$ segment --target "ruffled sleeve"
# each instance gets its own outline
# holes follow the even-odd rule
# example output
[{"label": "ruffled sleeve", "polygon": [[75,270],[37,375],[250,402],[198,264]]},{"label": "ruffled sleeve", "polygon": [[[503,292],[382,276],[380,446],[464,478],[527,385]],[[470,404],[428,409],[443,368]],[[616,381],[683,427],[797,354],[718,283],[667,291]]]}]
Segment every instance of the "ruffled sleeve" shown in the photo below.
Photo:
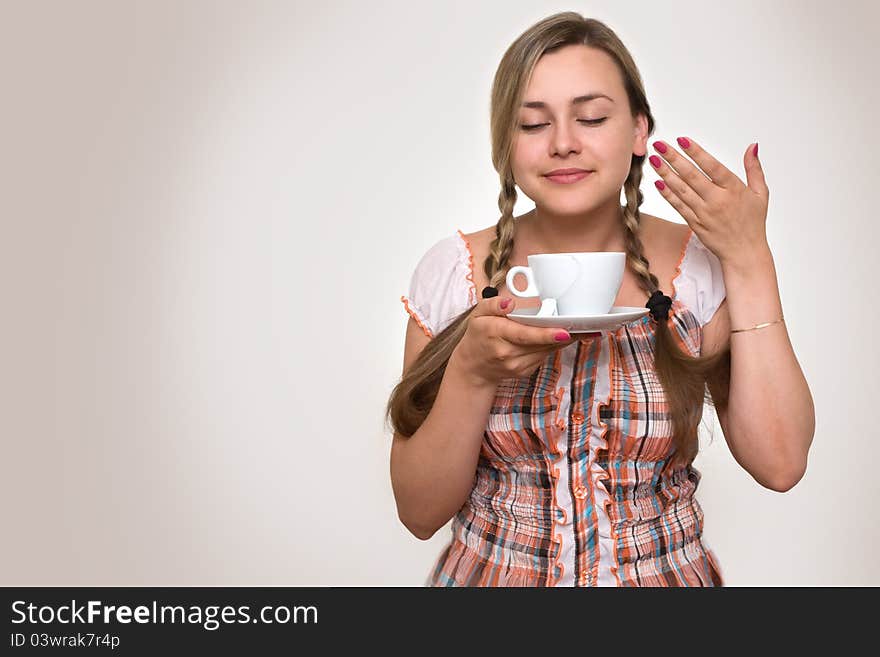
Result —
[{"label": "ruffled sleeve", "polygon": [[460,230],[453,235],[438,241],[425,252],[417,264],[411,276],[408,294],[400,297],[407,311],[415,320],[427,336],[431,338],[448,326],[456,317],[477,302],[473,280],[473,260],[469,245]]},{"label": "ruffled sleeve", "polygon": [[676,295],[691,311],[702,326],[710,321],[726,296],[720,261],[700,240],[692,230],[684,254],[680,267],[680,272],[675,281]]}]

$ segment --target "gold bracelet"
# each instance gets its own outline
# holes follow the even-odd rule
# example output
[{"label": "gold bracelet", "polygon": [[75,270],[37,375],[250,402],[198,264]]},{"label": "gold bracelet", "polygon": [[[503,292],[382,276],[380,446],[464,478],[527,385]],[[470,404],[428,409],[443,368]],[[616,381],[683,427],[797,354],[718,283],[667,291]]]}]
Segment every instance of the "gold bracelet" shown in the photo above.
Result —
[{"label": "gold bracelet", "polygon": [[759,324],[747,329],[739,329],[731,330],[731,333],[741,332],[754,330],[766,327],[774,324],[779,323],[784,321],[784,316],[776,321]]}]

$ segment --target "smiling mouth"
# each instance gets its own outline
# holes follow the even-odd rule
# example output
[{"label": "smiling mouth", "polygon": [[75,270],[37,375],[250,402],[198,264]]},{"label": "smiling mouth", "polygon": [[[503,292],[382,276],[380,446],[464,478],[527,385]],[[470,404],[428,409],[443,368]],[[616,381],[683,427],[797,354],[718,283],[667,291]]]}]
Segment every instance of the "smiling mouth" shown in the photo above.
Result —
[{"label": "smiling mouth", "polygon": [[591,171],[579,171],[574,173],[554,174],[549,174],[545,175],[546,178],[556,183],[562,183],[564,184],[576,182],[588,177],[594,172]]},{"label": "smiling mouth", "polygon": [[561,175],[574,174],[578,173],[591,172],[591,170],[585,170],[580,168],[576,168],[561,168],[557,170],[552,171],[543,175],[554,175],[552,176]]}]

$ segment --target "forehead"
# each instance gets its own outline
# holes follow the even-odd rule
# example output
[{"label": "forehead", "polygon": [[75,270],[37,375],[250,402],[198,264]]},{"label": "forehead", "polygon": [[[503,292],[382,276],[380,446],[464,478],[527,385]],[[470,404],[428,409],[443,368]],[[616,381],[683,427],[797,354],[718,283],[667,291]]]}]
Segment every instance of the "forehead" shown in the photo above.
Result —
[{"label": "forehead", "polygon": [[[622,81],[614,60],[604,51],[582,45],[570,45],[542,56],[535,66],[524,95],[523,102],[542,102],[552,107],[566,107],[574,97],[587,93],[607,94],[616,103],[620,103],[624,92]],[[600,98],[593,103],[612,102]]]}]

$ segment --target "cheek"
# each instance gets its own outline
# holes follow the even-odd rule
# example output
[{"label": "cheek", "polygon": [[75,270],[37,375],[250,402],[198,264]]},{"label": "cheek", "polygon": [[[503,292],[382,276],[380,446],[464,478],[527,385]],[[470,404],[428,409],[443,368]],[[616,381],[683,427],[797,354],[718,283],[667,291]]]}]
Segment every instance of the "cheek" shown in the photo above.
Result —
[{"label": "cheek", "polygon": [[624,131],[608,129],[596,135],[595,139],[591,143],[592,150],[600,157],[607,159],[617,158],[623,153],[628,151],[631,146],[631,139],[627,140],[627,135]]},{"label": "cheek", "polygon": [[533,140],[518,139],[514,145],[512,153],[515,161],[522,163],[528,162],[533,158],[536,151],[536,145]]},{"label": "cheek", "polygon": [[633,153],[632,151],[633,145],[632,140],[627,138],[626,133],[610,133],[603,136],[592,144],[592,152],[595,156],[597,162],[601,164],[606,172],[613,174],[614,179],[621,176],[625,179],[629,172]]},{"label": "cheek", "polygon": [[519,140],[512,150],[512,166],[515,172],[519,172],[522,175],[534,175],[542,171],[547,163],[547,152],[546,145],[541,144],[538,140]]},{"label": "cheek", "polygon": [[515,177],[519,179],[533,173],[536,166],[536,162],[534,154],[534,150],[529,148],[520,141],[514,147],[511,153],[511,166]]}]

